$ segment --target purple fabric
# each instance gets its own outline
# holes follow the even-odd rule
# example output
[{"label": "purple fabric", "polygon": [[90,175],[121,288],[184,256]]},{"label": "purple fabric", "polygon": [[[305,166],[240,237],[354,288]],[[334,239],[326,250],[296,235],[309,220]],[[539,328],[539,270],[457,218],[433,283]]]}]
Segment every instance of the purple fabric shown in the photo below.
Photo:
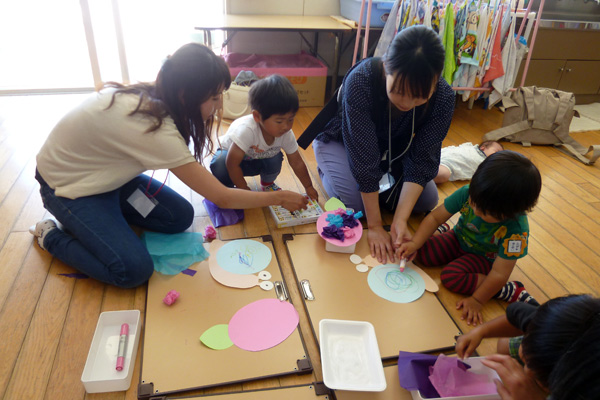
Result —
[{"label": "purple fabric", "polygon": [[233,209],[222,209],[220,208],[210,201],[204,198],[203,202],[206,209],[213,224],[217,228],[223,226],[233,225],[239,222],[244,219],[244,214],[243,210]]},{"label": "purple fabric", "polygon": [[354,214],[349,214],[343,213],[345,214],[341,214],[341,215],[343,222],[343,226],[350,227],[348,228],[353,228],[357,226],[358,225],[358,221],[354,218]]},{"label": "purple fabric", "polygon": [[343,230],[335,225],[329,225],[324,227],[322,232],[321,235],[326,238],[337,239],[343,242],[345,238],[345,236]]},{"label": "purple fabric", "polygon": [[85,279],[89,278],[89,276],[85,274],[81,273],[62,273],[57,275],[78,279]]},{"label": "purple fabric", "polygon": [[419,390],[423,398],[439,398],[440,396],[431,383],[429,379],[429,367],[434,365],[438,356],[406,352],[400,351],[398,361],[398,369],[400,385],[407,390]]},{"label": "purple fabric", "polygon": [[182,273],[190,276],[194,276],[197,272],[196,270],[192,270],[188,268],[188,269],[182,271]]}]

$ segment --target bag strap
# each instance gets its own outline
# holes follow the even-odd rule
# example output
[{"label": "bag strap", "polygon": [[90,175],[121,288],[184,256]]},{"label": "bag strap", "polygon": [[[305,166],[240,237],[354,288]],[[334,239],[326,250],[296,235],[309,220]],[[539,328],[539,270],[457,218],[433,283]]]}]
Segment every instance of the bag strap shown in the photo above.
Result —
[{"label": "bag strap", "polygon": [[[489,132],[484,135],[483,138],[484,141],[498,141],[507,137],[508,136],[530,129],[531,129],[531,125],[528,120],[524,120],[515,123]],[[526,146],[532,144],[522,143]]]},{"label": "bag strap", "polygon": [[[583,163],[587,165],[593,165],[600,156],[600,145],[595,145],[589,146],[588,150],[583,150],[583,152],[578,151],[572,146],[563,142],[562,144],[555,145],[558,149],[574,157]],[[591,155],[588,157],[584,156],[589,153],[591,152]]]}]

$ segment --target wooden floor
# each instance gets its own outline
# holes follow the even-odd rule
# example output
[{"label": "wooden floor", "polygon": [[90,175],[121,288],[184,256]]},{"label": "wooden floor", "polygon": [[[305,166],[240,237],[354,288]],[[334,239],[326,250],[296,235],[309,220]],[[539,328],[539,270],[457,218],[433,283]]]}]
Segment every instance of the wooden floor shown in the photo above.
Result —
[{"label": "wooden floor", "polygon": [[[73,279],[58,274],[76,272],[38,248],[27,231],[28,227],[48,215],[43,208],[34,178],[35,156],[50,129],[61,115],[82,99],[81,95],[0,98],[0,400],[65,399],[136,399],[141,357],[139,351],[131,388],[125,392],[86,394],[80,379],[98,317],[102,311],[139,309],[143,316],[145,309],[146,287],[126,290],[105,285],[90,279]],[[512,277],[525,283],[527,289],[540,301],[571,293],[600,294],[600,162],[594,167],[585,166],[551,147],[524,148],[519,145],[506,144],[506,148],[526,154],[538,167],[543,177],[543,188],[538,205],[530,216],[531,234],[529,255],[518,262]],[[243,223],[219,229],[219,237],[224,240],[269,234],[273,236],[275,246],[294,304],[302,304],[281,236],[287,233],[315,232],[314,225],[277,229],[265,209],[247,210]],[[498,110],[485,111],[477,102],[471,111],[462,102],[457,108],[445,145],[459,144],[468,141],[479,143],[482,134],[501,125],[502,115]],[[201,393],[236,391],[314,382],[322,379],[319,355],[303,310],[299,309],[303,334],[314,369],[314,374],[263,380],[208,390]],[[169,183],[194,204],[196,216],[192,229],[200,233],[210,223],[199,196],[172,177]],[[459,317],[454,305],[460,297],[442,288],[438,296],[463,332],[469,329]],[[307,107],[298,113],[294,128],[300,134],[320,109]],[[301,191],[301,187],[288,166],[277,181],[283,188]],[[484,308],[486,321],[503,313],[506,303],[491,302]],[[584,144],[600,143],[600,131],[574,134]],[[447,183],[439,187],[441,200],[453,192],[461,184]],[[314,180],[317,166],[310,148],[304,155]],[[480,354],[488,354],[494,351],[494,341],[486,341],[480,348]],[[416,216],[409,221],[414,230],[422,217]],[[428,269],[434,278],[439,279],[439,269]],[[326,199],[322,191],[321,204]]]}]

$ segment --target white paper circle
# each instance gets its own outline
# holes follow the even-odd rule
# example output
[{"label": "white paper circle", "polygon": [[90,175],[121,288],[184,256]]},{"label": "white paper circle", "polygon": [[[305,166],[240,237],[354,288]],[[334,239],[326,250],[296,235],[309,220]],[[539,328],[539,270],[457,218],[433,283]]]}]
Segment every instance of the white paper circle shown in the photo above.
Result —
[{"label": "white paper circle", "polygon": [[264,270],[258,273],[258,278],[261,280],[268,280],[272,278],[271,274],[267,271]]},{"label": "white paper circle", "polygon": [[268,290],[272,290],[274,286],[274,284],[270,281],[262,281],[259,285],[261,288],[262,289],[266,291]]},{"label": "white paper circle", "polygon": [[360,256],[356,254],[352,254],[350,257],[350,261],[355,264],[359,264],[363,261],[361,257]]},{"label": "white paper circle", "polygon": [[369,268],[366,264],[360,264],[356,266],[356,270],[360,272],[366,272],[370,269]]}]

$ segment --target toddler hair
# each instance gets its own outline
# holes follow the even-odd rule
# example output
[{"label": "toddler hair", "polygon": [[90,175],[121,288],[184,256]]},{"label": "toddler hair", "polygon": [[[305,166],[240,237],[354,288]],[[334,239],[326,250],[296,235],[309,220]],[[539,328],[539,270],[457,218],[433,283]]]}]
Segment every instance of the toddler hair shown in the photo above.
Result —
[{"label": "toddler hair", "polygon": [[518,215],[532,210],[537,202],[542,186],[541,176],[536,166],[527,158],[521,154],[507,150],[503,150],[490,155],[479,165],[472,178],[469,188],[469,194],[472,204],[481,212],[502,221],[508,219],[515,219]]},{"label": "toddler hair", "polygon": [[411,97],[420,98],[429,98],[433,88],[436,86],[443,69],[445,53],[444,48],[438,34],[433,29],[420,25],[401,30],[393,39],[384,58],[384,64],[387,75],[396,75],[392,90],[401,93],[407,91]]},{"label": "toddler hair", "polygon": [[538,381],[550,391],[553,400],[600,399],[600,393],[600,327],[600,299],[587,295],[572,295],[551,300],[541,306],[529,324],[521,345],[526,366],[535,374]]},{"label": "toddler hair", "polygon": [[296,113],[299,108],[299,99],[296,91],[288,79],[278,74],[274,74],[253,83],[249,92],[249,102],[252,109],[258,111],[264,121],[273,115],[278,114]]}]

